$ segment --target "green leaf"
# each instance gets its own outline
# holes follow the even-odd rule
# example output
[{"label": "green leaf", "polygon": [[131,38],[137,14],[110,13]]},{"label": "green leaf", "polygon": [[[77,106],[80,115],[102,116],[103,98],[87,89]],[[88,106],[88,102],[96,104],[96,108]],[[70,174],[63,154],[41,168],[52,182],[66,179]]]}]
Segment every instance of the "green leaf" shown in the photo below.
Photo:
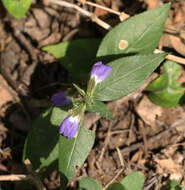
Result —
[{"label": "green leaf", "polygon": [[159,65],[164,59],[166,55],[167,54],[151,54],[147,55],[140,55],[125,57],[118,59],[108,64],[112,66],[112,70],[108,76],[102,83],[98,84],[95,90],[94,95],[94,99],[96,99],[102,101],[108,101],[115,100],[127,95],[135,90],[142,85],[142,84],[146,79]]},{"label": "green leaf", "polygon": [[84,129],[84,121],[81,121],[78,131],[78,133],[76,137],[72,139],[69,139],[63,136],[60,136],[59,145],[59,169],[62,175],[61,179],[62,181],[64,180],[63,178],[64,176],[68,179],[66,180],[71,180],[74,175],[75,175],[76,171],[76,166],[81,167],[88,155],[94,143],[95,137],[95,136],[94,132]]},{"label": "green leaf", "polygon": [[176,181],[177,180],[172,180],[169,185],[166,189],[167,190],[183,190],[183,187],[180,186],[180,182]]},{"label": "green leaf", "polygon": [[57,59],[61,59],[61,64],[70,72],[73,79],[77,79],[80,80],[87,76],[87,75],[90,70],[92,65],[93,65],[96,55],[98,47],[100,43],[100,39],[77,39],[79,40],[75,40],[61,43],[54,45],[45,46],[42,50],[46,51],[51,54]]},{"label": "green leaf", "polygon": [[165,22],[168,16],[169,9],[170,7],[170,3],[169,3],[160,7],[143,13],[130,18],[122,23],[121,23],[112,29],[104,38],[98,50],[97,57],[100,57],[110,55],[126,54],[147,53],[153,53],[154,50],[157,46],[161,37]]},{"label": "green leaf", "polygon": [[107,190],[125,190],[124,186],[120,183],[114,183],[110,185]]},{"label": "green leaf", "polygon": [[125,190],[142,190],[142,188],[144,184],[144,175],[140,172],[136,172],[138,171],[134,172],[126,176],[121,182],[122,185],[124,186]]},{"label": "green leaf", "polygon": [[55,107],[56,108],[51,108],[47,110],[38,117],[35,121],[33,125],[33,129],[30,131],[25,143],[24,148],[23,157],[23,161],[27,158],[29,158],[35,170],[39,171],[42,168],[48,166],[58,159],[58,145],[59,135],[58,130],[60,129],[56,126],[59,126],[64,118],[67,116],[67,112],[66,112],[59,108]]},{"label": "green leaf", "polygon": [[21,18],[26,14],[31,5],[32,1],[33,0],[2,0],[2,2],[3,4],[10,14],[16,18],[20,19]]},{"label": "green leaf", "polygon": [[164,65],[164,73],[157,79],[152,82],[146,89],[148,92],[149,90],[149,97],[153,103],[154,103],[163,107],[167,108],[174,107],[178,106],[185,101],[184,93],[185,87],[182,86],[178,84],[177,80],[180,74],[180,65],[179,65],[176,63],[171,61],[167,61]]},{"label": "green leaf", "polygon": [[86,107],[87,111],[97,114],[99,114],[101,116],[109,119],[112,120],[114,119],[111,112],[104,103],[100,101],[94,100],[92,104],[87,104],[87,109]]},{"label": "green leaf", "polygon": [[79,190],[101,190],[102,189],[98,182],[93,179],[88,177],[83,177],[85,178],[81,178],[79,181]]}]

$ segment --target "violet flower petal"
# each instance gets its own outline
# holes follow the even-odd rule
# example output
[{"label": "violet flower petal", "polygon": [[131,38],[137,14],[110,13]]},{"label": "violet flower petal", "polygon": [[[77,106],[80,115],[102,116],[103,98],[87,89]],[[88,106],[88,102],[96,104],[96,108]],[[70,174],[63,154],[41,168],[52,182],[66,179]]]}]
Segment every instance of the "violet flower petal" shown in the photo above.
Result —
[{"label": "violet flower petal", "polygon": [[99,83],[103,81],[104,79],[105,81],[105,79],[111,71],[112,67],[108,65],[104,65],[101,61],[93,65],[91,72],[91,77],[89,78],[91,78],[95,77],[96,83]]},{"label": "violet flower petal", "polygon": [[56,93],[51,97],[51,101],[56,105],[54,106],[65,106],[71,104],[71,100],[67,98],[65,92],[61,91],[57,93]]},{"label": "violet flower petal", "polygon": [[60,126],[60,128],[59,133],[62,134],[64,133],[66,127],[69,126],[70,126],[71,123],[69,121],[69,116],[65,118],[62,122]]},{"label": "violet flower petal", "polygon": [[75,123],[72,128],[72,130],[71,130],[69,135],[68,138],[73,138],[76,134],[78,129],[78,125],[79,124]]},{"label": "violet flower petal", "polygon": [[79,124],[79,120],[78,117],[69,116],[65,118],[61,124],[60,127],[59,133],[62,134],[68,138],[72,138],[76,135],[78,128]]}]

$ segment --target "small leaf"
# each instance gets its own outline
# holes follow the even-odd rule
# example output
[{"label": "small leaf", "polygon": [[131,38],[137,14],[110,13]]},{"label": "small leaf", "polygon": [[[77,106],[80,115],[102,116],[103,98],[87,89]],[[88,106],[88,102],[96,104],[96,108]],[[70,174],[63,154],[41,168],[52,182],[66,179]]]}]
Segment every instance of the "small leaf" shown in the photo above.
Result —
[{"label": "small leaf", "polygon": [[31,5],[32,1],[33,0],[2,0],[3,4],[10,14],[14,16],[14,17],[19,19],[23,17],[27,12]]},{"label": "small leaf", "polygon": [[[63,174],[67,179],[67,180],[71,180],[74,175],[75,175],[76,171],[76,166],[81,167],[88,155],[94,143],[95,137],[95,136],[94,132],[84,129],[84,121],[81,121],[81,123],[78,130],[79,130],[78,133],[76,137],[72,139],[69,139],[65,137],[60,135],[59,146],[59,169],[63,178]],[[63,180],[62,177],[61,180]]]},{"label": "small leaf", "polygon": [[125,190],[124,186],[120,183],[114,183],[110,185],[107,190]]},{"label": "small leaf", "polygon": [[79,181],[79,190],[101,190],[102,189],[98,182],[93,179],[88,177],[83,177],[85,178],[81,178]]},{"label": "small leaf", "polygon": [[112,120],[114,119],[111,112],[104,103],[100,101],[94,100],[92,104],[87,104],[87,109],[86,107],[87,111],[97,114],[99,114],[101,116],[109,119]]},{"label": "small leaf", "polygon": [[167,108],[174,107],[178,106],[185,101],[184,93],[185,87],[182,86],[178,84],[177,80],[180,74],[180,66],[176,63],[171,61],[167,61],[164,65],[164,73],[157,79],[152,82],[146,89],[148,92],[149,90],[149,97],[152,102],[163,107]]},{"label": "small leaf", "polygon": [[180,182],[176,181],[177,180],[173,180],[169,182],[171,183],[168,185],[169,186],[164,189],[168,190],[183,190],[183,187],[181,187]]},{"label": "small leaf", "polygon": [[33,128],[29,133],[24,146],[23,159],[29,158],[35,170],[39,171],[42,168],[48,166],[58,159],[58,146],[59,132],[58,134],[59,128],[56,126],[59,126],[63,119],[66,117],[67,113],[59,108],[55,107],[56,108],[51,108],[47,110],[38,117],[35,121],[33,125]]},{"label": "small leaf", "polygon": [[134,172],[130,174],[125,177],[121,182],[122,185],[124,186],[125,190],[142,190],[142,188],[144,184],[144,175],[140,172]]},{"label": "small leaf", "polygon": [[140,55],[125,57],[118,59],[108,64],[112,66],[112,70],[108,76],[104,81],[97,85],[97,86],[94,93],[94,99],[96,99],[102,101],[108,101],[115,100],[127,95],[135,90],[141,86],[142,84],[146,79],[159,65],[164,59],[166,55],[167,54],[151,54],[147,55]]},{"label": "small leaf", "polygon": [[61,43],[54,45],[45,46],[42,50],[46,51],[51,54],[57,59],[61,59],[61,64],[70,72],[73,79],[78,79],[78,80],[82,79],[87,76],[87,75],[91,68],[94,62],[99,44],[100,44],[100,40],[98,39],[77,39],[79,40],[75,40]]},{"label": "small leaf", "polygon": [[147,53],[153,53],[154,50],[157,46],[161,37],[165,22],[168,16],[169,8],[170,8],[170,4],[169,3],[160,7],[140,14],[132,17],[122,23],[121,23],[115,27],[106,35],[102,41],[98,50],[97,57],[100,57],[110,55],[126,54]]},{"label": "small leaf", "polygon": [[79,86],[73,83],[73,86],[76,88],[80,95],[84,97],[86,94],[84,90],[79,87],[77,87]]}]

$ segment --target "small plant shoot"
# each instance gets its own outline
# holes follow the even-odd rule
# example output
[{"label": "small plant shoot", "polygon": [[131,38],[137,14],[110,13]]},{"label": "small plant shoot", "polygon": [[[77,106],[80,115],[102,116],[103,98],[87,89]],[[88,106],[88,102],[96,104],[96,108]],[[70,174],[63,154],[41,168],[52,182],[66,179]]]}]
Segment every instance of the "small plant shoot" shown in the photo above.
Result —
[{"label": "small plant shoot", "polygon": [[[51,97],[52,106],[43,112],[35,121],[32,129],[29,133],[25,142],[23,153],[23,162],[28,158],[31,162],[36,172],[44,171],[49,172],[56,170],[60,172],[60,181],[62,190],[66,189],[86,160],[95,142],[96,136],[96,131],[89,129],[85,126],[85,116],[86,112],[91,112],[107,119],[114,120],[113,115],[106,105],[106,102],[110,101],[117,100],[137,90],[160,64],[165,60],[167,53],[153,53],[157,47],[163,31],[170,7],[169,2],[158,8],[150,10],[132,17],[114,27],[107,33],[103,39],[79,39],[46,46],[41,49],[55,57],[64,68],[68,71],[71,81],[71,88],[64,90],[59,89]],[[166,62],[164,65],[164,73],[147,87],[150,99],[157,104],[165,107],[178,106],[183,98],[184,87],[179,85],[177,81],[180,69],[178,65],[172,62]],[[125,177],[122,181],[110,184],[107,190],[142,190],[144,183],[144,177],[142,173],[138,172],[134,172]],[[28,10],[31,4],[31,0],[2,0],[3,4],[11,14],[17,18],[23,17]],[[93,179],[86,177],[78,180],[78,190],[102,190],[101,185]]]}]

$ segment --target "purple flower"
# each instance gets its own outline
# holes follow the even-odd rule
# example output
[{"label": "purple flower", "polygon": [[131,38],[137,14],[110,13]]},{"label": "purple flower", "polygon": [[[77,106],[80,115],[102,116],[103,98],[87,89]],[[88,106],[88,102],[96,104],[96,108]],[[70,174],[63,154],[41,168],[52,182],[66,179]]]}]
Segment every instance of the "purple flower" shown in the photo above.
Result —
[{"label": "purple flower", "polygon": [[93,65],[91,72],[91,78],[90,76],[91,80],[94,76],[96,83],[99,83],[103,81],[107,77],[110,72],[112,68],[111,66],[105,65],[100,61]]},{"label": "purple flower", "polygon": [[65,106],[71,104],[71,100],[67,98],[65,92],[61,91],[55,94],[51,97],[51,101],[56,105],[54,106]]},{"label": "purple flower", "polygon": [[65,136],[70,139],[74,137],[76,135],[78,128],[79,124],[79,120],[80,121],[78,116],[72,117],[74,116],[69,116],[65,118],[61,124],[60,127],[59,133],[64,135]]}]

